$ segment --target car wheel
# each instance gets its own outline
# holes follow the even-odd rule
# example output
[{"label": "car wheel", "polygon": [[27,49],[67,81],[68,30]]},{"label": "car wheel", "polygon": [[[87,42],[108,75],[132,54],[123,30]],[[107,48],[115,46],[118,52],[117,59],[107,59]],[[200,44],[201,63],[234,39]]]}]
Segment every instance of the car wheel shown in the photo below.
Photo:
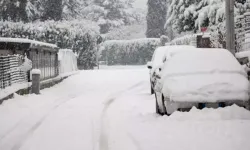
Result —
[{"label": "car wheel", "polygon": [[155,93],[155,97],[156,107],[156,113],[159,114],[160,114],[159,106],[157,100],[157,95]]},{"label": "car wheel", "polygon": [[153,88],[152,87],[151,85],[151,95],[155,93]]},{"label": "car wheel", "polygon": [[165,99],[163,94],[161,97],[162,105],[162,111],[164,115],[168,115],[165,103]]},{"label": "car wheel", "polygon": [[168,112],[166,112],[166,108],[164,103],[164,99],[163,96],[156,95],[158,94],[156,93],[155,92],[156,104],[156,113],[160,115],[164,115]]}]

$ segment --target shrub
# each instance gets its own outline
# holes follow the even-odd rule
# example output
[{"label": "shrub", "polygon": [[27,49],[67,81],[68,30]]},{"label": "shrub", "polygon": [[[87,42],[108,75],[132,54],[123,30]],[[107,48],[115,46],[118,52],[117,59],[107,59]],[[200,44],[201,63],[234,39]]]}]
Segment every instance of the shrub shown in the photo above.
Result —
[{"label": "shrub", "polygon": [[107,61],[109,66],[110,65],[141,65],[146,63],[146,62],[151,60],[154,51],[160,44],[160,39],[154,38],[144,38],[146,39],[126,40],[112,40],[104,42],[101,46],[101,60],[103,61]]},{"label": "shrub", "polygon": [[50,43],[57,44],[61,48],[67,49],[71,49],[78,54],[78,64],[80,68],[85,69],[92,69],[95,64],[96,50],[96,46],[97,38],[99,35],[99,29],[98,25],[90,21],[83,20],[81,21],[76,20],[74,21],[63,21],[55,22],[57,21],[35,22],[31,23],[13,22],[0,22],[0,37],[25,38]]}]

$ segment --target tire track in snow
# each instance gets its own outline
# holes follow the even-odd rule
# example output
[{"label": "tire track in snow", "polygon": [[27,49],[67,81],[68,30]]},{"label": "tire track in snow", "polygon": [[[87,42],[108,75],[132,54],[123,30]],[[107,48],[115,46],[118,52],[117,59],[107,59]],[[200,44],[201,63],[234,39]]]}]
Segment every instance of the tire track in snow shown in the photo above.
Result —
[{"label": "tire track in snow", "polygon": [[[108,110],[113,103],[114,103],[117,98],[125,93],[130,91],[136,88],[141,86],[144,82],[142,81],[126,89],[121,91],[114,94],[112,94],[111,98],[108,99],[104,104],[104,108],[102,112],[101,119],[101,131],[99,139],[99,150],[109,150],[109,134],[107,128],[108,130],[108,121],[107,114]],[[137,149],[140,150],[140,148],[139,148],[137,143],[136,145],[133,139],[132,140],[132,141]],[[129,138],[131,137],[129,136],[128,136]]]},{"label": "tire track in snow", "polygon": [[143,150],[141,147],[139,143],[131,133],[127,132],[127,136],[130,138],[134,145],[136,145],[137,149],[138,150]]},{"label": "tire track in snow", "polygon": [[[14,131],[18,126],[22,124],[25,120],[26,119],[30,116],[32,115],[30,114],[23,117],[23,118],[18,121],[15,125],[3,134],[4,135],[0,137],[0,144],[1,142],[1,141]],[[56,103],[58,101],[62,99],[63,98],[59,98],[57,99],[53,102],[41,107],[41,108],[38,109],[42,109]],[[69,97],[75,97],[71,95],[70,95]]]},{"label": "tire track in snow", "polygon": [[[52,107],[47,110],[45,115],[42,115],[38,121],[36,121],[34,125],[33,125],[23,133],[21,135],[18,140],[14,142],[15,144],[14,146],[10,146],[12,147],[11,150],[19,150],[27,139],[28,139],[30,135],[36,131],[42,124],[47,117],[54,111],[62,105],[66,103],[80,95],[82,95],[82,93],[78,93],[76,94],[72,94],[64,98],[60,98],[56,99],[53,103],[46,105],[46,106],[53,105],[53,107]],[[4,139],[7,139],[12,133],[15,134],[15,130],[17,130],[19,126],[20,126],[26,122],[27,118],[32,115],[29,115],[22,119],[10,130],[2,137],[1,136],[0,144],[0,149],[2,149],[1,147],[4,146]],[[45,107],[44,105],[41,109]],[[36,116],[35,114],[34,117]]]}]

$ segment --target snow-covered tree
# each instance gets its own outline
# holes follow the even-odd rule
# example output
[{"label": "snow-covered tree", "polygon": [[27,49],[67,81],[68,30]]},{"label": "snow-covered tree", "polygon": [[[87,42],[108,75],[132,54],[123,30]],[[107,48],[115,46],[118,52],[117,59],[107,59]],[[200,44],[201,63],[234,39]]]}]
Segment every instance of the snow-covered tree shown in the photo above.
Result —
[{"label": "snow-covered tree", "polygon": [[[225,20],[225,0],[170,0],[170,5],[168,10],[167,21],[165,26],[172,26],[173,31],[178,33],[187,32],[192,31],[190,32],[195,32],[199,31],[201,27],[209,27],[209,30],[214,30],[214,26],[220,26]],[[245,12],[247,6],[244,0],[236,0],[235,3],[235,16],[242,14]]]},{"label": "snow-covered tree", "polygon": [[167,9],[166,4],[167,4],[166,0],[148,0],[148,6],[147,23],[147,28],[146,35],[148,38],[152,38],[153,37],[158,38],[162,35],[165,35],[165,31],[164,26],[166,21]]},{"label": "snow-covered tree", "polygon": [[45,3],[44,7],[45,5],[44,11],[45,11],[42,19],[45,20],[55,20],[57,21],[62,19],[63,5],[63,0],[46,0]]},{"label": "snow-covered tree", "polygon": [[3,20],[21,21],[23,21],[27,22],[28,20],[26,11],[27,1],[28,0],[11,0],[13,1],[7,0],[1,0],[0,3],[0,18]]},{"label": "snow-covered tree", "polygon": [[128,40],[142,38],[146,38],[145,33],[146,28],[144,27],[146,26],[145,23],[140,23],[142,24],[136,24],[124,26],[117,28],[114,29],[110,31],[106,34],[103,35],[106,41],[107,40]]},{"label": "snow-covered tree", "polygon": [[93,0],[93,3],[92,3],[85,8],[84,8],[83,12],[86,19],[90,19],[98,22],[100,29],[101,33],[106,33],[112,29],[113,28],[119,27],[121,26],[130,24],[137,21],[136,19],[138,16],[134,15],[137,13],[132,12],[132,4],[133,0]]}]

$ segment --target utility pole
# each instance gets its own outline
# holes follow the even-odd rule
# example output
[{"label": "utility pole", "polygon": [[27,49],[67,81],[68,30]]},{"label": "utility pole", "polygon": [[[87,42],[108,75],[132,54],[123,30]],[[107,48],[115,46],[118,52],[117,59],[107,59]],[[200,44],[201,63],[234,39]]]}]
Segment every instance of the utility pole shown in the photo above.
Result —
[{"label": "utility pole", "polygon": [[99,66],[99,45],[97,45],[96,52],[96,61],[97,69],[99,70],[100,69]]},{"label": "utility pole", "polygon": [[103,41],[103,39],[100,35],[97,40],[97,44],[96,57],[96,62],[98,70],[100,69],[99,62],[99,57],[100,45]]},{"label": "utility pole", "polygon": [[226,47],[234,56],[235,54],[235,30],[234,13],[234,4],[235,0],[225,0],[226,4],[226,10],[225,8],[226,12]]}]

